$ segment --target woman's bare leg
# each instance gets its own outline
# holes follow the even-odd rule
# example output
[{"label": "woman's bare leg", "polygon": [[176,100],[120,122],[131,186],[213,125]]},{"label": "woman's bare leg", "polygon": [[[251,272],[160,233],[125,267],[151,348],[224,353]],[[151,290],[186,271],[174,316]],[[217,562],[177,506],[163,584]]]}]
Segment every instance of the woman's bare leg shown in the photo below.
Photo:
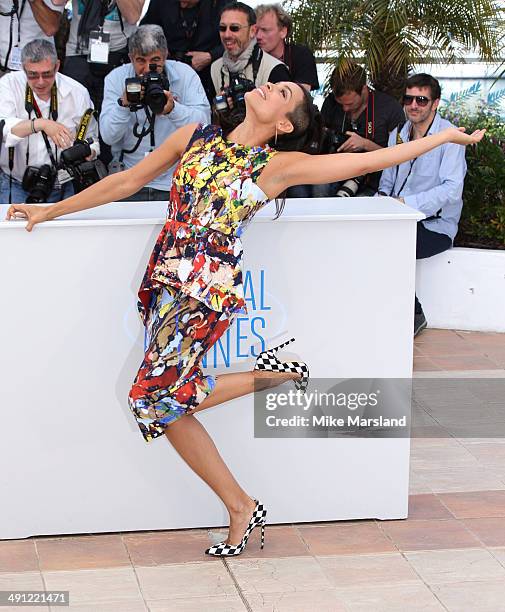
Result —
[{"label": "woman's bare leg", "polygon": [[235,399],[256,391],[275,387],[288,380],[292,380],[300,377],[299,374],[291,372],[282,372],[276,373],[269,371],[256,371],[232,373],[220,375],[216,379],[216,386],[208,396],[194,409],[187,412],[190,414],[203,410],[230,400]]},{"label": "woman's bare leg", "polygon": [[[189,413],[165,428],[165,434],[178,453],[195,473],[206,482],[224,503],[229,513],[230,524],[227,542],[231,544],[239,544],[252,514],[255,504],[251,497],[241,488],[220,455],[213,441],[203,426],[195,417]],[[193,412],[201,410],[250,393],[260,388],[264,389],[274,387],[289,379],[297,378],[298,374],[262,372],[249,372],[225,374],[217,378],[215,388]]]},{"label": "woman's bare leg", "polygon": [[234,544],[239,544],[253,512],[255,503],[238,484],[220,455],[213,441],[201,423],[194,416],[188,415],[180,418],[165,429],[165,435],[180,455],[193,471],[205,481],[220,498],[227,508],[230,518],[229,534],[227,542]]}]

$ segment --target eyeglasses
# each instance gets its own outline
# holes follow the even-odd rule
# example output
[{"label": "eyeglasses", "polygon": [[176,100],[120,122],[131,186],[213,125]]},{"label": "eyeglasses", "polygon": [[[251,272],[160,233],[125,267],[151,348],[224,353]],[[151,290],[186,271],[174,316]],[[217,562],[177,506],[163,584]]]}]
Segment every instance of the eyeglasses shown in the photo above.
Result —
[{"label": "eyeglasses", "polygon": [[408,106],[410,106],[413,102],[415,100],[418,106],[423,107],[427,106],[431,99],[425,96],[404,95],[403,98],[403,105]]},{"label": "eyeglasses", "polygon": [[228,28],[231,32],[236,33],[240,31],[240,29],[247,28],[251,27],[248,25],[244,25],[234,24],[228,25],[224,24],[220,24],[219,27],[219,32],[226,32]]},{"label": "eyeglasses", "polygon": [[44,80],[48,80],[53,78],[55,74],[56,70],[54,68],[52,71],[48,71],[40,73],[29,71],[25,71],[26,76],[28,80],[38,80],[41,78]]}]

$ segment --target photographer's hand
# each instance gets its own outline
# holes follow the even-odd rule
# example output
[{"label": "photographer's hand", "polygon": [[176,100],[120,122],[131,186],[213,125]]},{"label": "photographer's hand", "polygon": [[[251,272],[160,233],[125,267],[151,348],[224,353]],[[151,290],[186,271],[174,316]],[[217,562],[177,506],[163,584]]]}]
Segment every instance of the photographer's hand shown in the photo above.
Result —
[{"label": "photographer's hand", "polygon": [[120,99],[121,101],[121,105],[123,108],[127,108],[129,106],[129,102],[128,102],[126,89],[125,89]]},{"label": "photographer's hand", "polygon": [[211,54],[209,52],[199,51],[190,51],[186,54],[192,57],[192,67],[195,71],[199,72],[210,64],[212,60]]},{"label": "photographer's hand", "polygon": [[167,102],[163,109],[162,113],[160,114],[164,115],[168,115],[173,109],[175,105],[175,101],[174,97],[171,92],[164,90],[165,96],[167,100]]},{"label": "photographer's hand", "polygon": [[345,152],[352,153],[376,150],[377,149],[382,148],[372,141],[361,136],[355,132],[351,131],[347,131],[346,134],[349,138],[338,148],[337,152]]},{"label": "photographer's hand", "polygon": [[34,125],[37,132],[44,131],[56,146],[62,149],[67,148],[72,145],[73,139],[70,130],[62,124],[49,119],[44,119],[36,119]]}]

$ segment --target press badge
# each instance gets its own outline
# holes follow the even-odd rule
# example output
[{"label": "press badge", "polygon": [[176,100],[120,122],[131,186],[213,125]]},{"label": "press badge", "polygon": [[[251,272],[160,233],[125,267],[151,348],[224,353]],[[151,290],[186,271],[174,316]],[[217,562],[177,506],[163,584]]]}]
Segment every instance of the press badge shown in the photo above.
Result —
[{"label": "press badge", "polygon": [[18,71],[22,69],[21,55],[21,51],[20,47],[16,46],[11,49],[11,51],[7,66],[10,70]]},{"label": "press badge", "polygon": [[110,34],[99,30],[95,31],[91,31],[89,37],[89,48],[88,61],[94,63],[102,63],[107,64],[108,62],[110,43]]}]

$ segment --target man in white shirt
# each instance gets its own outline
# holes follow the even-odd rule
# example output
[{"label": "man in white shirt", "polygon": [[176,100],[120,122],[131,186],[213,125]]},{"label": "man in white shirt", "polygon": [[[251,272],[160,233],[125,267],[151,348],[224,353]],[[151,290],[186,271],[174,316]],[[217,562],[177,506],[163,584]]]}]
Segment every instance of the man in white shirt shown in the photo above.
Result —
[{"label": "man in white shirt", "polygon": [[22,184],[28,165],[40,173],[37,184],[44,197],[41,201],[55,202],[73,193],[72,185],[68,182],[69,176],[57,171],[62,150],[72,146],[80,127],[89,121],[85,136],[93,138],[91,158],[99,153],[97,124],[88,109],[92,109],[92,104],[88,93],[84,87],[72,79],[58,73],[59,63],[54,45],[46,40],[35,40],[24,46],[21,57],[23,70],[5,75],[0,81],[0,120],[3,124],[3,134],[0,158],[0,203],[25,202],[30,195],[31,189],[24,189]]},{"label": "man in white shirt", "polygon": [[59,27],[61,13],[63,12],[64,4],[60,6],[53,4],[52,0],[0,0],[0,74],[13,70],[21,70],[21,50],[27,42],[36,39],[45,39],[52,42],[53,38]]}]

